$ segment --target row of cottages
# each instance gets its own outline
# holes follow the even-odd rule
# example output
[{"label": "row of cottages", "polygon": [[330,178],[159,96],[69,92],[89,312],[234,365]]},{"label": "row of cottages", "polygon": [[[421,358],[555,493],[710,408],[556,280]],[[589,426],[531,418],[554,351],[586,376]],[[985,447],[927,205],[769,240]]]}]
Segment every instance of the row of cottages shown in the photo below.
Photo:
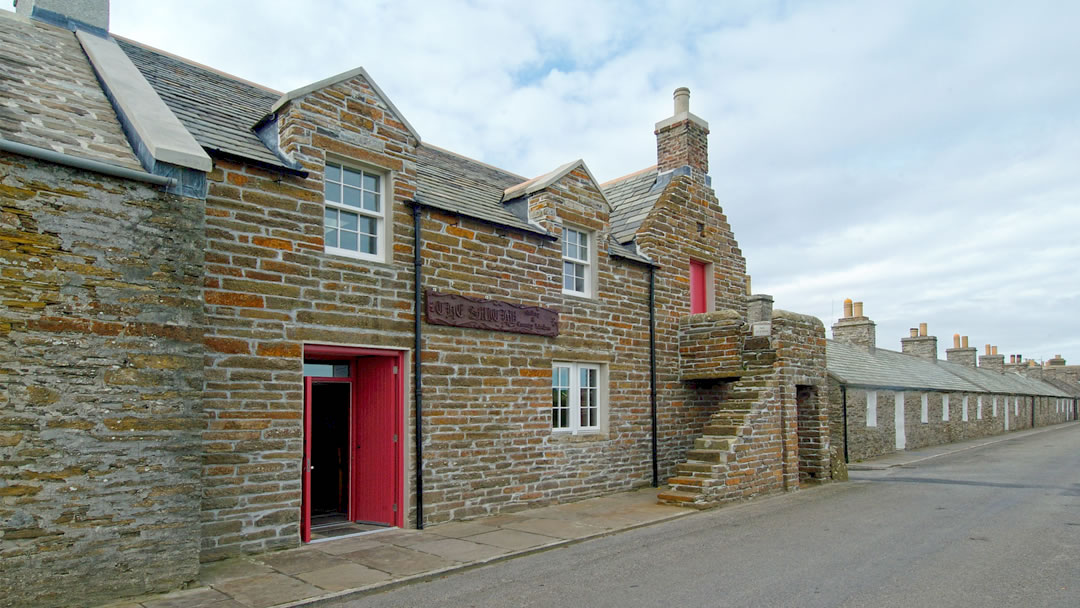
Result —
[{"label": "row of cottages", "polygon": [[967,337],[955,336],[953,348],[946,349],[947,360],[938,360],[937,337],[928,335],[925,322],[901,340],[902,353],[875,347],[875,323],[863,314],[862,303],[846,300],[845,315],[832,326],[833,338],[827,342],[831,441],[846,461],[854,462],[898,451],[961,441],[1076,420],[1080,405],[1080,385],[1063,375],[1054,376],[1052,370],[1039,379],[1032,376],[1027,365],[1006,365],[995,347],[988,347],[985,355],[977,356],[977,348],[968,346]]},{"label": "row of cottages", "polygon": [[676,89],[674,114],[656,124],[657,165],[602,185],[579,159],[532,180],[427,144],[362,68],[283,94],[108,33],[108,1],[19,0],[17,16],[0,12],[0,43],[5,89],[0,115],[0,493],[0,594],[17,605],[73,606],[174,587],[194,578],[202,562],[380,527],[416,527],[670,482],[662,500],[699,507],[830,478],[824,327],[817,319],[773,309],[769,296],[748,296],[745,262],[708,178],[707,122],[689,112],[687,89]]}]

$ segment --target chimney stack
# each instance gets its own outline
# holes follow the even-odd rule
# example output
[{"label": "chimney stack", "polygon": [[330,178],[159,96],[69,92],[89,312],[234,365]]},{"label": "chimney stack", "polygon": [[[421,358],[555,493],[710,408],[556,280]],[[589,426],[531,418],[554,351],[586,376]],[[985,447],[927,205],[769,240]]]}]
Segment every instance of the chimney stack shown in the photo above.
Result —
[{"label": "chimney stack", "polygon": [[986,344],[986,354],[979,358],[979,368],[999,373],[1003,373],[1005,368],[1004,359],[1004,355],[997,354],[997,347]]},{"label": "chimney stack", "polygon": [[658,172],[662,173],[687,167],[691,178],[700,183],[707,183],[708,167],[708,140],[709,128],[707,122],[689,111],[690,90],[684,86],[674,90],[674,112],[672,116],[655,124],[655,134],[657,138],[657,160]]},{"label": "chimney stack", "polygon": [[937,362],[937,337],[927,335],[927,323],[920,323],[918,329],[912,328],[910,337],[901,339],[902,353],[922,358],[931,361]]},{"label": "chimney stack", "polygon": [[860,346],[867,349],[872,353],[876,347],[876,324],[868,318],[863,315],[863,303],[846,299],[844,303],[844,310],[845,316],[837,321],[832,327],[833,339],[839,342]]},{"label": "chimney stack", "polygon": [[101,34],[107,33],[109,28],[109,0],[16,0],[15,8],[18,14],[70,30],[85,29]]},{"label": "chimney stack", "polygon": [[972,368],[976,368],[977,358],[977,348],[968,346],[969,342],[968,336],[962,336],[959,334],[954,334],[954,347],[946,350],[946,357],[948,361]]}]

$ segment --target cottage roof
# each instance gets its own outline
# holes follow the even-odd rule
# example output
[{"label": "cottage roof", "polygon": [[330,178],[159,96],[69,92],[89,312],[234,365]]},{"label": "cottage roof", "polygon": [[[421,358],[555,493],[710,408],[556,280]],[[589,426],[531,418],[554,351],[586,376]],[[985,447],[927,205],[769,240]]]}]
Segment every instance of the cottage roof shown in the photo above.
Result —
[{"label": "cottage roof", "polygon": [[502,225],[540,234],[548,234],[544,230],[525,221],[507,210],[502,203],[503,193],[506,188],[524,181],[522,177],[429,144],[421,144],[417,150],[418,201],[423,204]]},{"label": "cottage roof", "polygon": [[864,348],[828,339],[826,345],[827,366],[829,374],[848,384],[872,387],[974,392],[981,392],[981,388],[947,371],[944,367],[921,358],[880,348],[870,352]]},{"label": "cottage roof", "polygon": [[611,221],[612,236],[620,243],[627,243],[633,240],[638,229],[650,212],[663,191],[666,182],[658,183],[656,167],[653,166],[634,173],[600,185],[612,206]]},{"label": "cottage roof", "polygon": [[826,348],[828,373],[843,383],[867,387],[942,391],[979,392],[1014,395],[1057,396],[1062,397],[1070,395],[1056,385],[1011,373],[1000,373],[941,360],[934,362],[918,357],[876,347],[872,353],[860,347],[827,339]]},{"label": "cottage roof", "polygon": [[209,151],[251,160],[274,167],[285,169],[291,168],[258,138],[253,128],[267,113],[280,96],[277,92],[117,36],[118,43],[161,98],[202,147]]},{"label": "cottage roof", "polygon": [[1059,378],[1045,378],[1042,380],[1062,390],[1067,395],[1071,397],[1080,397],[1080,383],[1072,382]]},{"label": "cottage roof", "polygon": [[4,96],[0,111],[0,137],[14,142],[141,171],[142,167],[132,150],[109,101],[104,94],[75,34],[70,31],[0,11],[0,71],[3,75]]}]

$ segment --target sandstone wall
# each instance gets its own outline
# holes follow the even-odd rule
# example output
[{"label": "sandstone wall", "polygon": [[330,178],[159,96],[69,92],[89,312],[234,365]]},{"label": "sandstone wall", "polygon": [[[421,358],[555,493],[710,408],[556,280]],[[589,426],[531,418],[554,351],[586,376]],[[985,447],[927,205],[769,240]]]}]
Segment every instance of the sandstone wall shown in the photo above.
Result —
[{"label": "sandstone wall", "polygon": [[0,156],[0,556],[0,596],[4,605],[78,606],[98,603],[112,597],[168,590],[194,578],[198,568],[201,398],[203,384],[201,283],[203,202],[162,194],[152,187],[5,154]]}]

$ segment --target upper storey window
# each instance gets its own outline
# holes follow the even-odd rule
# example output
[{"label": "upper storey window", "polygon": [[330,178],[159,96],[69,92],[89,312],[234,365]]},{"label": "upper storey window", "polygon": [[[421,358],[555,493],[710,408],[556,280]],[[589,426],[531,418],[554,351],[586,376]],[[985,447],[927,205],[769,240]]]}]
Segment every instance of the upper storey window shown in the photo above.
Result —
[{"label": "upper storey window", "polygon": [[586,232],[564,227],[563,232],[563,293],[574,295],[589,296],[592,288],[591,235]]},{"label": "upper storey window", "polygon": [[385,250],[386,232],[383,175],[327,162],[325,169],[324,247],[327,252],[366,259],[381,260]]}]

